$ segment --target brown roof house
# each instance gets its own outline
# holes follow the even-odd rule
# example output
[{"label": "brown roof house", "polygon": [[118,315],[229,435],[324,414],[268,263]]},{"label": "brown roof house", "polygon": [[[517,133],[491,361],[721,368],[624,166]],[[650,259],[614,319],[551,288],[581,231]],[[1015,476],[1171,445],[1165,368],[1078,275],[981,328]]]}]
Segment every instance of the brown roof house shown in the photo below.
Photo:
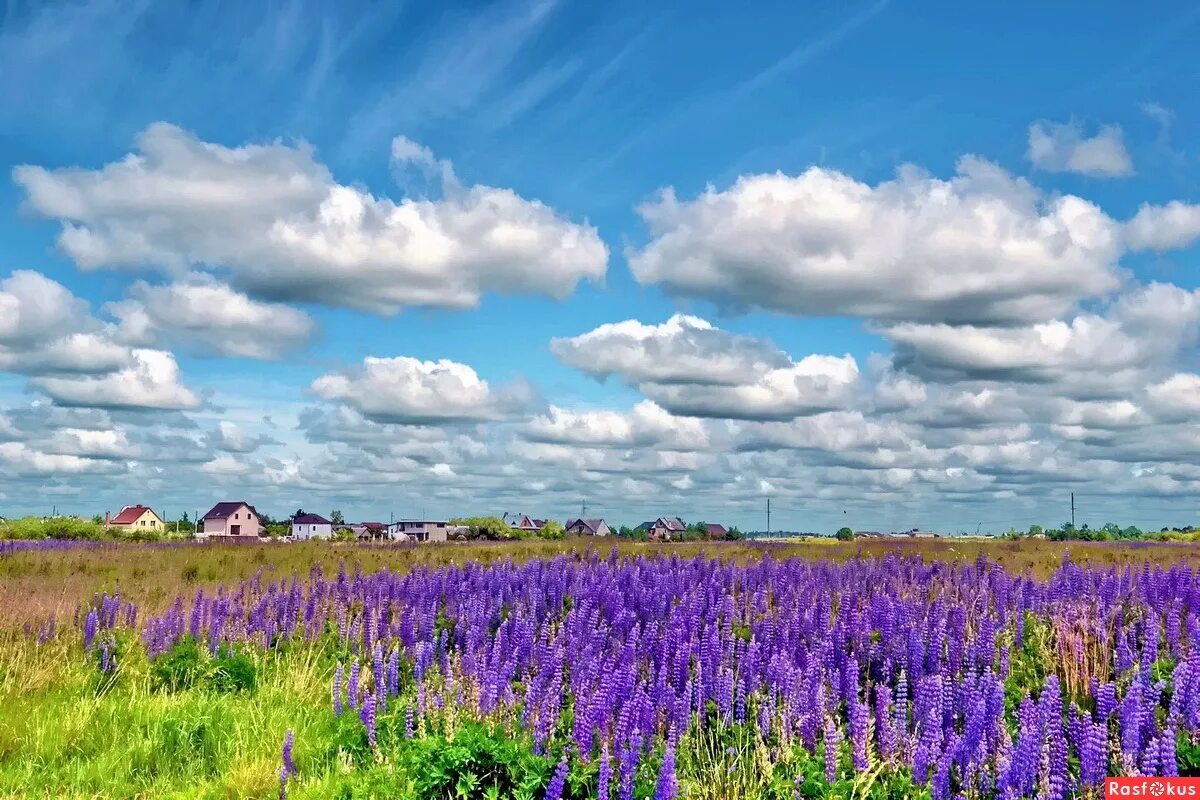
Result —
[{"label": "brown roof house", "polygon": [[638,526],[637,530],[644,530],[651,541],[670,541],[672,536],[686,531],[686,525],[678,517],[660,518],[651,522],[645,522]]},{"label": "brown roof house", "polygon": [[127,531],[145,531],[162,532],[164,528],[163,520],[151,508],[142,505],[124,506],[116,516],[110,516],[106,511],[105,518],[105,528]]},{"label": "brown roof house", "polygon": [[201,520],[201,526],[197,533],[197,538],[214,538],[247,539],[259,536],[262,530],[260,517],[254,507],[243,501],[229,501],[216,504]]},{"label": "brown roof house", "polygon": [[567,534],[575,535],[606,536],[611,534],[611,529],[603,519],[586,519],[578,518],[569,521],[565,529]]},{"label": "brown roof house", "polygon": [[709,539],[723,539],[728,535],[728,531],[722,524],[706,523],[705,526],[706,532]]},{"label": "brown roof house", "polygon": [[511,517],[506,514],[504,519],[509,525],[514,530],[530,533],[537,533],[546,524],[547,520],[543,519],[532,518],[527,515],[519,515]]}]

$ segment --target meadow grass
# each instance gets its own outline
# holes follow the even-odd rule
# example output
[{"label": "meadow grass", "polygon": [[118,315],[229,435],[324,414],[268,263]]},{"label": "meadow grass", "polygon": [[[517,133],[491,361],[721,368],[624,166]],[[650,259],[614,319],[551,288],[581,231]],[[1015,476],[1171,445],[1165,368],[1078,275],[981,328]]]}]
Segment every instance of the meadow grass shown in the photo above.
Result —
[{"label": "meadow grass", "polygon": [[[422,546],[309,543],[249,545],[115,546],[98,549],[17,552],[0,556],[0,797],[266,798],[279,796],[280,747],[288,730],[294,730],[300,778],[289,785],[289,798],[349,797],[344,786],[349,767],[340,754],[337,721],[329,711],[329,689],[338,656],[335,644],[320,639],[276,649],[248,651],[257,679],[252,689],[222,690],[203,684],[168,692],[159,686],[135,631],[118,632],[119,666],[115,674],[102,675],[83,653],[72,613],[95,593],[120,591],[122,599],[137,603],[143,614],[165,610],[179,595],[187,599],[199,588],[229,587],[260,572],[267,581],[306,576],[315,565],[334,575],[342,562],[350,569],[403,571],[509,558],[516,562],[574,552],[596,543],[604,554],[613,546],[624,556],[676,554],[685,559],[702,553],[735,560],[797,557],[839,560],[899,553],[934,560],[974,560],[984,554],[1014,572],[1044,577],[1058,567],[1069,548],[1071,559],[1105,566],[1200,563],[1200,546],[1110,544],[958,540],[750,543],[693,543],[670,545],[610,541],[598,542],[562,541]],[[764,760],[762,744],[747,733],[732,741],[698,740],[681,749],[681,777],[693,797],[753,797],[761,787],[713,786],[701,776],[729,771],[753,777],[755,760]],[[58,638],[40,646],[24,625],[56,615],[62,628]]]}]

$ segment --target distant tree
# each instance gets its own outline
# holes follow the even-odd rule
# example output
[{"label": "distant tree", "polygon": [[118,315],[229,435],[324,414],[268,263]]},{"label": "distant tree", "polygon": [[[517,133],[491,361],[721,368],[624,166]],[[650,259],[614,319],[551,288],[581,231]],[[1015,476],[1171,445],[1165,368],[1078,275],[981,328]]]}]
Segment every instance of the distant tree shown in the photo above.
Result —
[{"label": "distant tree", "polygon": [[335,525],[341,525],[345,524],[345,520],[340,510],[335,509],[331,512],[330,519],[331,523]]},{"label": "distant tree", "polygon": [[1044,532],[1042,526],[1035,524],[1031,524],[1028,530],[1028,536],[1036,536],[1043,535]]},{"label": "distant tree", "polygon": [[848,541],[854,539],[854,533],[852,529],[848,527],[843,527],[835,533],[835,538],[840,541]]},{"label": "distant tree", "polygon": [[565,530],[562,524],[555,520],[547,520],[537,533],[538,538],[555,540],[564,538],[565,534]]},{"label": "distant tree", "polygon": [[725,540],[737,541],[744,540],[745,536],[738,527],[735,526],[727,529]]},{"label": "distant tree", "polygon": [[501,517],[469,517],[450,519],[450,524],[458,526],[464,526],[468,528],[468,538],[474,539],[497,540],[505,540],[519,538],[517,533]]},{"label": "distant tree", "polygon": [[94,524],[101,525],[105,522],[102,516],[98,514],[92,516],[92,521]]}]

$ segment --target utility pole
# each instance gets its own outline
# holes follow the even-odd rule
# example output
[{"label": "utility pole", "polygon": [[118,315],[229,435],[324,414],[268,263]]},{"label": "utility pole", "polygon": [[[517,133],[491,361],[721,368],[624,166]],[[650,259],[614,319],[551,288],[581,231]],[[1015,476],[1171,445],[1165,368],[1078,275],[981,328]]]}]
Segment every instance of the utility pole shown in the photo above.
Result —
[{"label": "utility pole", "polygon": [[1071,525],[1074,530],[1075,524],[1075,501],[1074,492],[1071,492],[1070,498],[1071,504]]},{"label": "utility pole", "polygon": [[766,530],[768,537],[771,532],[770,515],[770,500],[769,495],[766,499]]},{"label": "utility pole", "polygon": [[587,510],[586,500],[581,500],[581,513],[580,518],[586,518],[586,508]]}]

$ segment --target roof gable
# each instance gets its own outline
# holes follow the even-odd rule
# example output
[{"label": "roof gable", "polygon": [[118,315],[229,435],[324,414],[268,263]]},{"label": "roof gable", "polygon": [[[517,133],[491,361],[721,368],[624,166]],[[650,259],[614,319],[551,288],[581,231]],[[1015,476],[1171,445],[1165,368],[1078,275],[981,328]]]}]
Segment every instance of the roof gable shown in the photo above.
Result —
[{"label": "roof gable", "polygon": [[125,506],[115,517],[110,519],[110,524],[131,524],[139,519],[149,510],[153,513],[151,508],[141,505]]},{"label": "roof gable", "polygon": [[225,519],[243,507],[245,507],[256,516],[260,516],[254,507],[244,501],[227,501],[218,503],[201,519]]},{"label": "roof gable", "polygon": [[293,524],[332,525],[330,521],[316,514],[307,513],[293,517]]}]

